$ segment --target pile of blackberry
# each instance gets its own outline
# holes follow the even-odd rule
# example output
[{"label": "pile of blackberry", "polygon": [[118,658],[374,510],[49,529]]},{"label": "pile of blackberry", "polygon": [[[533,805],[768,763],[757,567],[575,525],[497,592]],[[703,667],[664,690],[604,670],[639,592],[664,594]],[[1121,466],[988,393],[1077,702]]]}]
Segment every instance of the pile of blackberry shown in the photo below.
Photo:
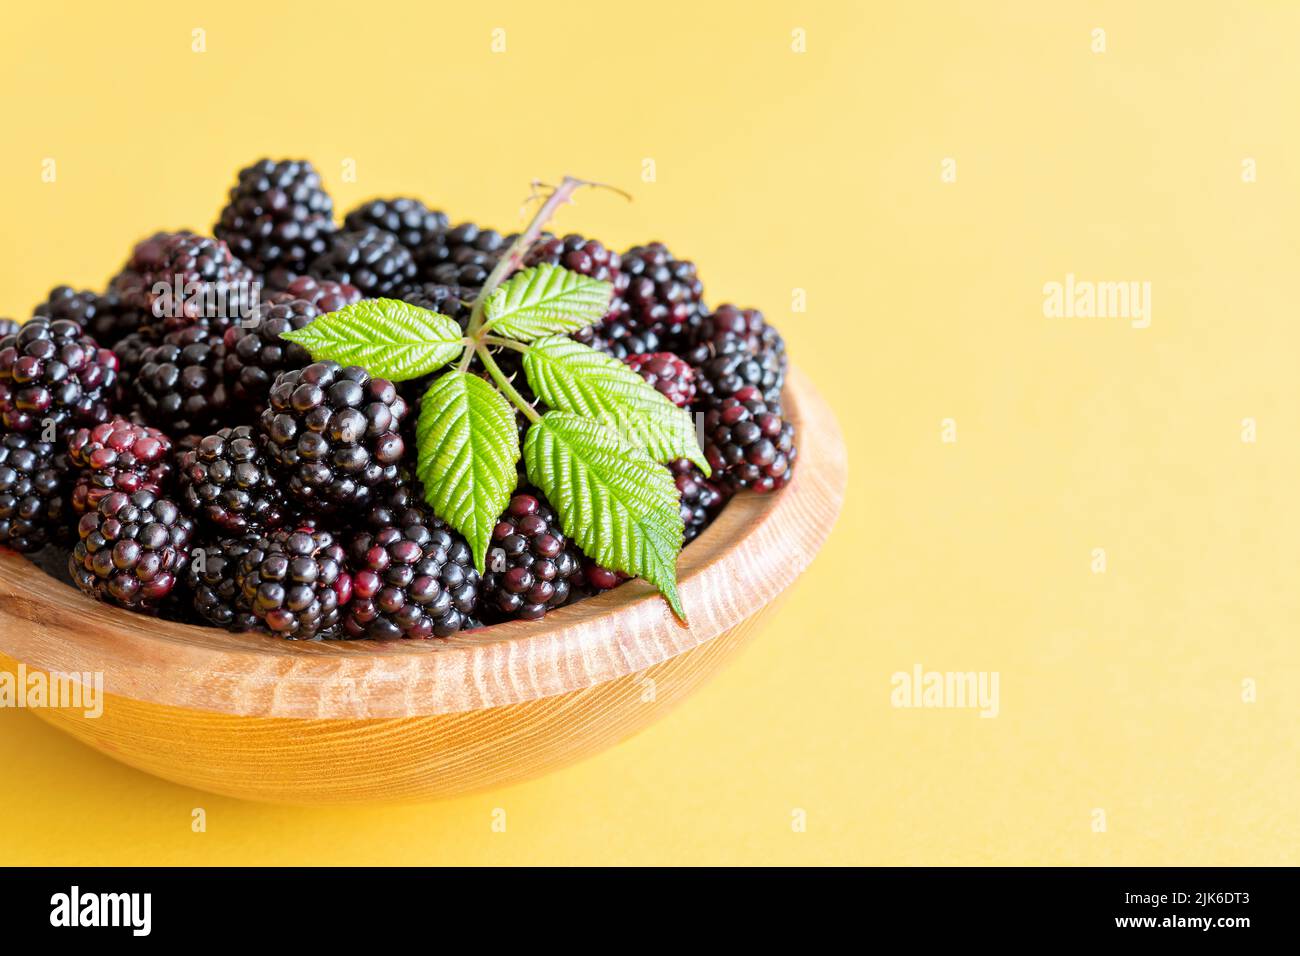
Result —
[{"label": "pile of blackberry", "polygon": [[[56,285],[24,324],[0,318],[0,546],[66,562],[73,582],[88,594],[140,613],[235,631],[259,631],[292,640],[434,640],[509,620],[534,620],[577,600],[619,587],[628,576],[592,561],[561,529],[554,510],[523,473],[490,538],[481,575],[466,540],[432,513],[416,475],[415,407],[428,381],[393,384],[358,367],[317,360],[283,335],[366,298],[391,297],[449,316],[467,329],[473,301],[516,237],[449,217],[414,198],[373,199],[355,207],[336,225],[333,201],[310,162],[265,159],[242,169],[210,236],[186,230],[158,231],[137,243],[104,289]],[[620,251],[591,237],[542,234],[522,258],[524,268],[549,263],[613,285],[608,313],[573,337],[625,362],[669,401],[699,418],[710,476],[688,460],[671,462],[687,543],[706,531],[734,493],[775,491],[790,480],[798,451],[781,400],[787,365],[784,341],[759,311],[726,305],[709,312],[695,265],[656,241]],[[526,400],[533,400],[517,351],[496,354]],[[517,415],[521,443],[529,424]]]}]

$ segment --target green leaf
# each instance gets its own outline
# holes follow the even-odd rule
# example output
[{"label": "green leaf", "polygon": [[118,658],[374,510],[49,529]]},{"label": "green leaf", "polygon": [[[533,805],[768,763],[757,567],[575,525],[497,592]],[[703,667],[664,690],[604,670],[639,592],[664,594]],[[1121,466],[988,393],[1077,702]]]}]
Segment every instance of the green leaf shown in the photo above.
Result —
[{"label": "green leaf", "polygon": [[710,469],[700,446],[690,413],[675,405],[623,362],[558,334],[537,340],[522,358],[526,376],[535,393],[549,406],[600,420],[632,443],[641,447],[656,461],[666,463],[683,458],[689,459],[709,475]]},{"label": "green leaf", "polygon": [[551,411],[527,431],[524,454],[529,478],[543,490],[558,513],[562,528],[592,560],[605,567],[642,577],[657,587],[678,617],[686,620],[676,585],[676,562],[683,543],[683,523],[679,511],[677,490],[669,471],[602,424],[568,411]]},{"label": "green leaf", "polygon": [[484,571],[489,538],[518,481],[516,466],[520,453],[515,413],[504,397],[489,383],[475,375],[454,370],[436,378],[423,396],[417,427],[417,473],[424,486],[426,499],[437,515],[462,533],[470,544],[478,571]]},{"label": "green leaf", "polygon": [[541,264],[516,274],[496,289],[485,303],[486,326],[498,334],[528,342],[548,333],[574,331],[587,327],[602,318],[607,313],[613,287],[610,283],[588,277],[551,264]]},{"label": "green leaf", "polygon": [[315,319],[302,329],[283,333],[281,337],[302,345],[316,361],[330,360],[363,367],[374,376],[398,382],[423,376],[447,364],[462,353],[464,334],[457,323],[447,316],[394,299],[372,299],[359,302]]}]

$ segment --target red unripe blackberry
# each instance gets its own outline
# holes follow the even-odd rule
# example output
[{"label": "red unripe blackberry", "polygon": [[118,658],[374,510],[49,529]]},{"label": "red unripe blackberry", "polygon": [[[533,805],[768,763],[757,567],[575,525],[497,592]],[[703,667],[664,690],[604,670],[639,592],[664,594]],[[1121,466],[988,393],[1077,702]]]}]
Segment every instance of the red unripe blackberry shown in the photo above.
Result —
[{"label": "red unripe blackberry", "polygon": [[79,471],[71,497],[73,511],[79,515],[96,510],[103,498],[115,491],[131,494],[142,489],[161,495],[171,474],[172,442],[164,432],[119,417],[93,428],[78,430],[68,438],[68,451],[72,466]]},{"label": "red unripe blackberry", "polygon": [[363,368],[322,361],[278,376],[269,393],[268,406],[259,419],[259,430],[268,438],[267,452],[282,478],[288,496],[305,510],[323,513],[343,508],[365,507],[375,491],[397,483],[399,467],[405,448],[400,429],[408,407],[391,381],[372,378]]},{"label": "red unripe blackberry", "polygon": [[56,541],[66,535],[67,510],[66,506],[67,462],[58,455],[55,444],[37,441],[34,437],[15,433],[8,433],[0,437],[0,544],[21,552],[35,551],[51,541]]},{"label": "red unripe blackberry", "polygon": [[575,551],[560,530],[555,514],[539,493],[516,493],[493,531],[482,582],[482,610],[485,617],[494,620],[519,619],[539,619],[550,609],[564,605],[568,601],[572,584],[582,569]]},{"label": "red unripe blackberry", "polygon": [[240,171],[228,203],[214,228],[214,235],[228,244],[232,252],[258,273],[265,274],[281,270],[296,274],[302,274],[314,259],[326,251],[328,238],[334,233],[333,201],[321,186],[320,176],[309,161],[263,159]]},{"label": "red unripe blackberry", "polygon": [[705,416],[705,454],[715,478],[735,490],[772,491],[783,487],[790,478],[796,456],[793,424],[783,420],[780,414],[772,410],[751,387],[749,396],[722,399]]},{"label": "red unripe blackberry", "polygon": [[329,280],[321,280],[308,275],[289,278],[282,289],[274,289],[264,296],[264,301],[274,305],[303,299],[316,308],[320,314],[327,314],[359,302],[363,297],[360,289],[348,284]]},{"label": "red unripe blackberry", "polygon": [[337,233],[332,239],[326,252],[317,258],[310,267],[312,276],[354,286],[367,298],[396,296],[413,282],[416,274],[416,267],[410,251],[391,233],[376,227],[368,227],[362,230]]},{"label": "red unripe blackberry", "polygon": [[696,391],[694,371],[688,363],[672,353],[660,352],[628,356],[625,363],[676,406],[683,408],[690,406],[695,399]]},{"label": "red unripe blackberry", "polygon": [[78,525],[79,540],[69,560],[69,571],[75,582],[86,593],[133,610],[155,613],[174,587],[187,562],[193,525],[174,502],[145,489],[130,495],[115,491],[104,498],[96,510],[83,515]]},{"label": "red unripe blackberry", "polygon": [[192,549],[188,572],[188,583],[195,613],[208,624],[235,632],[249,631],[260,626],[260,621],[252,612],[237,580],[237,571],[240,560],[259,542],[260,536],[256,534],[248,534],[238,537],[224,538],[208,543],[203,543]]},{"label": "red unripe blackberry", "polygon": [[225,347],[221,336],[213,336],[204,326],[193,326],[183,330],[167,334],[160,345],[145,350],[140,357],[140,367],[133,376],[133,388],[140,412],[147,422],[175,436],[196,432],[204,433],[215,425],[228,406],[228,397],[223,376]]},{"label": "red unripe blackberry", "polygon": [[310,527],[296,529],[280,529],[260,538],[239,560],[237,580],[245,601],[254,615],[276,636],[298,640],[327,639],[339,636],[342,611],[352,598],[351,579],[346,569],[344,550],[329,532]]},{"label": "red unripe blackberry", "polygon": [[262,448],[260,435],[250,426],[240,426],[233,428],[225,428],[203,438],[195,449],[183,453],[179,458],[179,483],[181,499],[191,514],[206,522],[219,532],[227,534],[276,528],[285,520],[283,498]]},{"label": "red unripe blackberry", "polygon": [[102,349],[73,322],[36,317],[22,325],[17,332],[0,339],[0,420],[8,430],[20,432],[39,430],[46,419],[52,421],[59,430],[106,421],[110,417],[117,377],[117,357],[110,350]]},{"label": "red unripe blackberry", "polygon": [[449,227],[448,217],[443,212],[431,210],[419,199],[408,198],[374,199],[352,210],[344,218],[344,229],[356,232],[372,225],[395,235],[402,244],[413,251],[419,248],[435,234]]},{"label": "red unripe blackberry", "polygon": [[224,334],[223,376],[229,385],[232,400],[241,417],[247,420],[255,420],[266,406],[268,393],[275,378],[280,372],[304,367],[312,362],[310,354],[301,345],[280,338],[284,332],[299,330],[323,313],[308,300],[294,299],[275,303],[262,303],[253,322],[230,327]]},{"label": "red unripe blackberry", "polygon": [[628,304],[630,322],[642,329],[672,330],[689,324],[703,314],[703,283],[699,280],[694,263],[684,260],[676,260],[663,243],[654,242],[632,248],[621,257],[621,269],[628,277],[628,285],[624,295]]},{"label": "red unripe blackberry", "polygon": [[259,285],[252,270],[232,254],[224,241],[183,232],[168,235],[155,241],[140,273],[138,291],[147,307],[143,329],[154,338],[193,326],[204,326],[218,333],[233,324],[251,316],[259,298]]},{"label": "red unripe blackberry", "polygon": [[719,485],[705,477],[704,473],[690,461],[681,459],[671,463],[670,467],[679,493],[680,511],[684,526],[684,544],[694,540],[718,516],[729,497]]},{"label": "red unripe blackberry", "polygon": [[514,236],[504,236],[495,230],[483,229],[472,223],[463,223],[454,227],[437,231],[414,252],[419,281],[447,285],[476,288],[482,286],[499,258],[508,248]]},{"label": "red unripe blackberry", "polygon": [[479,579],[468,544],[439,520],[414,509],[404,516],[402,525],[392,525],[373,531],[362,531],[353,537],[349,550],[354,596],[348,607],[344,628],[349,637],[388,640],[401,638],[420,639],[447,637],[464,628],[478,603]]}]

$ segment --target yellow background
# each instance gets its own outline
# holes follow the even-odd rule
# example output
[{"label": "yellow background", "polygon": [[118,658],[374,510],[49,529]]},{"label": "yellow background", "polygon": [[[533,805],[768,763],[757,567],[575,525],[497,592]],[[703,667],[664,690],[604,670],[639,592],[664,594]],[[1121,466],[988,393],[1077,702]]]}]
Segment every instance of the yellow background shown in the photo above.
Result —
[{"label": "yellow background", "polygon": [[[659,236],[700,265],[710,299],[762,306],[835,406],[851,446],[851,495],[831,542],[765,632],[728,671],[656,727],[598,758],[532,783],[435,805],[357,810],[276,808],[241,803],[161,783],[91,752],[24,713],[0,712],[0,863],[171,864],[894,863],[1247,864],[1300,862],[1297,790],[1300,414],[1295,269],[1300,212],[1299,9],[1284,3],[691,3],[410,3],[12,5],[0,41],[4,143],[0,153],[0,314],[25,315],[54,283],[102,284],[138,237],[157,228],[209,227],[238,168],[262,155],[311,157],[343,211],[372,195],[415,194],[461,218],[516,228],[529,181],[573,173],[630,188],[637,202],[589,192],[556,223],[624,246]],[[927,669],[999,671],[1001,716],[890,707],[890,675],[919,663]],[[1152,282],[1153,323],[1043,317],[1042,286],[1066,277]],[[208,832],[191,833],[191,808],[207,809]],[[42,159],[57,160],[57,182],[41,183]],[[207,52],[191,52],[192,29],[206,29]],[[490,52],[494,27],[505,28],[506,52]],[[491,831],[493,809],[507,810],[507,832]],[[807,290],[807,312],[792,311],[792,289]],[[957,442],[940,441],[944,418],[956,421]],[[941,182],[943,159],[956,160],[956,182]],[[1092,572],[1093,548],[1105,548],[1106,572]],[[806,30],[806,53],[792,51],[793,30]],[[642,182],[643,160],[655,161],[657,182]],[[360,181],[340,181],[350,157]]]}]

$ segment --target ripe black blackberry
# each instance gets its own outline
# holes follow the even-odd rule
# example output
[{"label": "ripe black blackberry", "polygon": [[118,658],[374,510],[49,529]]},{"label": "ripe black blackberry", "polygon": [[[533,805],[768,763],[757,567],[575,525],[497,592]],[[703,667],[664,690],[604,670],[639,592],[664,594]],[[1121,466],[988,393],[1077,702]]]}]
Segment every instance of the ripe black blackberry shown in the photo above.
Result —
[{"label": "ripe black blackberry", "polygon": [[513,238],[490,229],[483,229],[472,223],[463,223],[454,227],[437,231],[415,251],[419,281],[478,289],[483,285],[499,257],[505,252]]},{"label": "ripe black blackberry", "polygon": [[268,438],[267,453],[280,472],[287,494],[300,508],[323,514],[340,508],[365,507],[375,492],[398,482],[398,468],[405,450],[400,428],[407,413],[407,404],[390,381],[371,377],[363,368],[322,361],[278,376],[269,392],[268,405],[259,419],[259,430]]},{"label": "ripe black blackberry", "polygon": [[671,463],[670,467],[679,493],[680,511],[684,524],[684,544],[693,540],[718,516],[729,497],[721,487],[708,479],[701,470],[688,460],[681,459]]},{"label": "ripe black blackberry", "polygon": [[320,176],[309,161],[263,159],[240,171],[237,184],[230,191],[230,199],[214,229],[214,235],[228,244],[232,253],[259,274],[278,272],[303,274],[311,262],[327,250],[329,237],[335,232],[332,198],[322,189]]},{"label": "ripe black blackberry", "polygon": [[260,535],[253,533],[240,536],[220,539],[200,544],[192,549],[188,573],[188,583],[194,610],[200,619],[208,624],[236,632],[253,630],[259,626],[259,619],[253,614],[236,579],[239,562],[260,540]]},{"label": "ripe black blackberry", "polygon": [[127,320],[125,316],[130,311],[123,305],[120,294],[110,289],[106,294],[87,290],[78,291],[68,286],[59,286],[52,289],[45,301],[36,306],[34,314],[54,320],[62,319],[74,322],[102,346],[110,347],[138,325],[138,319]]},{"label": "ripe black blackberry", "polygon": [[173,589],[188,560],[193,524],[180,510],[175,502],[147,490],[142,490],[130,495],[117,491],[105,497],[96,510],[83,515],[78,525],[79,539],[69,560],[69,572],[78,586],[86,593],[136,611],[156,613]]},{"label": "ripe black blackberry", "polygon": [[38,441],[35,437],[11,432],[0,437],[0,544],[21,552],[32,552],[64,536],[68,515],[66,489],[68,479],[66,456],[60,456],[54,444]]},{"label": "ripe black blackberry", "polygon": [[343,623],[349,637],[385,640],[447,637],[463,628],[478,605],[480,579],[468,544],[439,520],[419,509],[410,509],[401,516],[399,524],[360,532],[352,538],[349,550],[354,594]]},{"label": "ripe black blackberry", "polygon": [[349,284],[327,280],[319,280],[311,276],[298,276],[285,283],[283,288],[275,289],[264,295],[264,302],[271,304],[280,304],[297,300],[305,300],[318,309],[321,314],[329,313],[358,302],[363,298],[361,290]]},{"label": "ripe black blackberry", "polygon": [[143,362],[144,353],[158,343],[152,342],[143,332],[133,332],[123,337],[114,344],[112,350],[118,361],[117,391],[125,398],[120,404],[127,407],[134,401],[134,380]]},{"label": "ripe black blackberry", "polygon": [[71,497],[72,512],[79,515],[96,510],[103,498],[116,491],[130,494],[143,489],[160,495],[167,486],[172,470],[171,456],[172,442],[163,432],[119,417],[103,424],[78,430],[68,438],[68,451],[71,464],[77,471]]},{"label": "ripe black blackberry", "polygon": [[573,334],[573,339],[621,360],[634,356],[655,353],[663,350],[665,341],[655,329],[644,329],[630,322],[626,315],[620,318],[608,319]]},{"label": "ripe black blackberry", "polygon": [[161,344],[144,350],[140,358],[140,367],[133,377],[133,387],[139,410],[148,423],[177,437],[194,432],[206,432],[215,425],[228,406],[228,397],[223,375],[225,348],[222,338],[202,326],[193,326],[164,336]]},{"label": "ripe black blackberry", "polygon": [[769,405],[779,411],[788,361],[783,340],[777,330],[766,323],[761,312],[751,309],[740,309],[731,305],[723,305],[703,320],[692,347],[686,351],[685,357],[697,370],[697,386],[700,399],[707,404],[735,396],[748,386],[755,387]]},{"label": "ripe black blackberry", "polygon": [[395,297],[412,283],[416,274],[416,267],[410,251],[391,233],[376,227],[368,227],[360,230],[337,233],[332,239],[329,248],[313,262],[310,268],[312,277],[352,285],[359,289],[366,298]]},{"label": "ripe black blackberry", "polygon": [[514,495],[493,532],[482,582],[482,614],[489,620],[539,619],[550,609],[561,606],[568,601],[574,579],[581,573],[581,565],[576,553],[560,530],[556,516],[539,492],[529,490]]},{"label": "ripe black blackberry", "polygon": [[225,428],[203,438],[196,448],[179,455],[179,483],[181,500],[192,515],[207,523],[219,533],[229,534],[277,528],[285,519],[283,497],[261,445],[261,437],[250,425],[233,428]]},{"label": "ripe black blackberry", "polygon": [[229,326],[252,315],[260,294],[254,273],[232,254],[224,241],[181,231],[154,238],[140,255],[138,282],[133,295],[145,305],[142,330],[154,339],[193,326],[202,326],[219,333]]},{"label": "ripe black blackberry", "polygon": [[261,537],[240,559],[235,579],[250,610],[275,635],[294,640],[328,639],[340,636],[342,611],[351,600],[351,579],[346,569],[344,551],[331,533],[309,526],[277,530]]},{"label": "ripe black blackberry", "polygon": [[722,399],[707,412],[704,425],[705,438],[704,451],[715,478],[733,490],[768,492],[781,488],[789,481],[795,460],[794,427],[766,404],[752,387],[739,396]]},{"label": "ripe black blackberry", "polygon": [[300,345],[281,338],[282,333],[300,329],[309,324],[323,312],[305,298],[261,304],[255,324],[231,326],[224,334],[223,374],[229,387],[233,405],[243,419],[254,421],[266,407],[268,394],[276,376],[282,371],[301,368],[311,363],[311,355]]},{"label": "ripe black blackberry", "polygon": [[402,300],[416,306],[438,312],[456,320],[463,331],[467,329],[470,318],[472,303],[479,290],[475,289],[431,283],[419,283],[400,295]]},{"label": "ripe black blackberry", "polygon": [[693,403],[696,394],[695,375],[691,366],[685,361],[672,353],[659,352],[628,356],[625,360],[626,364],[635,371],[646,381],[678,407],[687,408]]},{"label": "ripe black blackberry", "polygon": [[634,247],[622,255],[620,268],[629,278],[624,296],[627,302],[629,323],[640,329],[653,329],[662,335],[680,330],[698,322],[703,313],[703,285],[692,262],[675,258],[663,243],[654,242]]},{"label": "ripe black blackberry", "polygon": [[374,226],[394,234],[403,245],[413,251],[425,244],[434,234],[446,229],[450,225],[447,216],[440,211],[430,210],[421,200],[409,198],[373,199],[348,213],[344,221],[344,230],[358,231],[370,226]]},{"label": "ripe black blackberry", "polygon": [[40,428],[46,419],[52,420],[61,433],[69,428],[108,421],[115,396],[118,359],[110,350],[102,349],[73,322],[36,317],[25,323],[15,332],[0,339],[0,421],[10,431],[29,432]]}]

